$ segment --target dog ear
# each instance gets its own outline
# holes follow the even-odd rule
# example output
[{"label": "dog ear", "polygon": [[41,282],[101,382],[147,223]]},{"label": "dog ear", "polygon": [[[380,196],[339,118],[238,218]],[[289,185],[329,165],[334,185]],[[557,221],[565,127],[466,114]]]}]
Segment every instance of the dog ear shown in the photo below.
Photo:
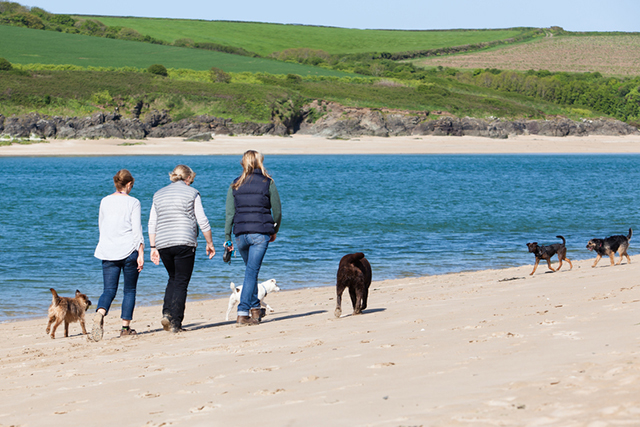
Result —
[{"label": "dog ear", "polygon": [[80,295],[82,293],[78,290],[76,290],[75,293],[76,297]]}]

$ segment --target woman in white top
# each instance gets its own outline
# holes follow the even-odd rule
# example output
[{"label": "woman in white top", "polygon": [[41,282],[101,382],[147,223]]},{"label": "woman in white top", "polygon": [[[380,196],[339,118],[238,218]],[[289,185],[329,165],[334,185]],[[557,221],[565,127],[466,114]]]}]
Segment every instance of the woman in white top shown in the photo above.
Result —
[{"label": "woman in white top", "polygon": [[95,251],[95,257],[102,260],[104,290],[99,300],[91,334],[91,338],[95,341],[101,340],[103,335],[103,321],[116,295],[121,271],[124,277],[124,294],[121,311],[122,327],[120,336],[135,335],[136,331],[130,328],[135,302],[137,281],[144,264],[144,242],[141,223],[141,206],[139,201],[129,195],[134,183],[134,179],[128,170],[122,169],[113,177],[115,186],[116,192],[102,199],[99,214],[100,239]]}]

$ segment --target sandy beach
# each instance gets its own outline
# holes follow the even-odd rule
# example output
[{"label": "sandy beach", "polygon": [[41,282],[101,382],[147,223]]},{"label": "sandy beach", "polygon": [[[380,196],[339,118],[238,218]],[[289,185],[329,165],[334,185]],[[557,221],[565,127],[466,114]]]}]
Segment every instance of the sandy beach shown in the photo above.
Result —
[{"label": "sandy beach", "polygon": [[455,137],[418,136],[414,137],[363,137],[346,140],[332,140],[313,136],[295,135],[290,137],[281,137],[215,136],[212,140],[203,142],[185,141],[181,138],[173,138],[134,140],[107,139],[99,140],[51,140],[45,143],[23,144],[15,144],[0,147],[0,156],[99,156],[124,155],[239,155],[248,149],[258,150],[265,154],[461,154],[528,153],[532,154],[553,153],[640,153],[640,135],[618,136],[563,137],[517,136],[506,139],[495,139],[469,136]]},{"label": "sandy beach", "polygon": [[[375,264],[368,309],[360,316],[351,316],[351,304],[345,292],[342,318],[334,318],[335,288],[326,286],[287,291],[287,283],[279,283],[284,290],[266,297],[275,310],[257,327],[239,327],[225,320],[227,298],[188,302],[184,326],[189,330],[175,335],[161,330],[160,307],[137,307],[132,325],[138,332],[137,338],[119,338],[118,308],[106,318],[105,338],[96,344],[88,342],[76,322],[70,326],[70,337],[64,339],[62,327],[53,341],[46,333],[46,312],[39,319],[0,323],[0,426],[208,426],[212,425],[323,426],[633,426],[640,424],[640,255],[632,257],[632,263],[611,267],[605,258],[593,269],[593,259],[578,261],[552,274],[543,263],[531,277],[532,265],[494,270],[488,253],[487,270],[376,282]],[[207,142],[186,142],[176,139],[133,141],[64,141],[0,147],[0,156],[101,156],[108,155],[239,154],[250,148],[269,154],[494,153],[640,153],[640,136],[569,138],[520,137],[501,140],[468,137],[362,138],[345,141],[298,136],[290,138],[244,137],[219,137]],[[89,311],[86,326],[90,328],[93,310]],[[100,295],[88,295],[96,303]]]},{"label": "sandy beach", "polygon": [[[227,299],[189,302],[186,312],[187,333],[173,334],[161,330],[159,306],[137,308],[133,325],[140,334],[135,338],[118,338],[118,314],[107,316],[105,338],[100,343],[88,343],[76,323],[71,326],[71,337],[52,340],[45,334],[46,318],[0,324],[0,426],[124,425],[129,426],[189,426],[254,424],[280,426],[597,426],[638,425],[640,418],[640,306],[640,258],[634,257],[631,264],[611,267],[605,261],[592,269],[592,260],[574,262],[574,269],[551,273],[544,267],[529,277],[532,266],[377,282],[371,285],[370,305],[363,315],[334,318],[335,289],[330,287],[285,291],[267,296],[275,310],[257,327],[236,327],[233,322],[224,322]],[[348,301],[344,312],[352,311]]]}]

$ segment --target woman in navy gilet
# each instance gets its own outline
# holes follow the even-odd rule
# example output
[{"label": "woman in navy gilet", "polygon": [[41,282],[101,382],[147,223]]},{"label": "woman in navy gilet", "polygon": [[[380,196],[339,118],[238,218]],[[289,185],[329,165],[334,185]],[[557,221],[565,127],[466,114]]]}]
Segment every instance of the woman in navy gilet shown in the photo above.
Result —
[{"label": "woman in navy gilet", "polygon": [[245,274],[238,310],[237,325],[259,325],[262,315],[258,294],[258,274],[269,243],[275,241],[281,220],[281,202],[274,182],[263,166],[263,155],[251,149],[244,153],[241,163],[244,172],[230,185],[227,195],[225,232],[226,240],[225,244],[231,251],[235,248],[231,240],[231,232],[235,235],[235,247],[240,254],[246,265]]}]

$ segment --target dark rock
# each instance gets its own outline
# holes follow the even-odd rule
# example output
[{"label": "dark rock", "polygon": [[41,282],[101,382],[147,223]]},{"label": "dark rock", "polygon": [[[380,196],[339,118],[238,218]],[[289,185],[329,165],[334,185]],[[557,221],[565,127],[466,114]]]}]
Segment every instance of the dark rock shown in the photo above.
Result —
[{"label": "dark rock", "polygon": [[173,121],[169,115],[167,110],[158,111],[154,110],[145,115],[144,123],[147,127],[152,128],[164,125]]},{"label": "dark rock", "polygon": [[144,105],[143,101],[139,100],[136,104],[132,110],[132,116],[137,119],[140,117],[142,109]]},{"label": "dark rock", "polygon": [[[295,133],[320,136],[325,138],[348,139],[361,136],[378,136],[382,137],[413,135],[460,136],[466,135],[496,138],[506,138],[511,135],[543,135],[547,136],[620,135],[638,134],[638,129],[620,121],[608,119],[584,120],[577,122],[562,118],[551,120],[519,120],[509,121],[494,119],[490,121],[468,117],[459,118],[442,115],[405,111],[346,107],[333,103],[315,101],[303,108],[299,116],[305,119],[301,123],[278,119],[268,123],[255,123],[251,122],[235,123],[230,119],[202,115],[174,122],[166,110],[160,111],[154,110],[146,114],[142,122],[138,118],[124,119],[117,111],[108,113],[98,112],[86,117],[51,117],[32,113],[18,117],[6,117],[0,114],[0,133],[9,136],[27,138],[32,136],[63,139],[78,138],[109,138],[142,139],[146,137],[162,138],[166,137],[201,138],[205,135],[263,135],[286,136]],[[323,116],[312,122],[312,118],[318,116],[318,111]]]},{"label": "dark rock", "polygon": [[185,141],[208,141],[212,140],[212,136],[211,133],[202,133],[204,134],[199,134],[185,139]]}]

